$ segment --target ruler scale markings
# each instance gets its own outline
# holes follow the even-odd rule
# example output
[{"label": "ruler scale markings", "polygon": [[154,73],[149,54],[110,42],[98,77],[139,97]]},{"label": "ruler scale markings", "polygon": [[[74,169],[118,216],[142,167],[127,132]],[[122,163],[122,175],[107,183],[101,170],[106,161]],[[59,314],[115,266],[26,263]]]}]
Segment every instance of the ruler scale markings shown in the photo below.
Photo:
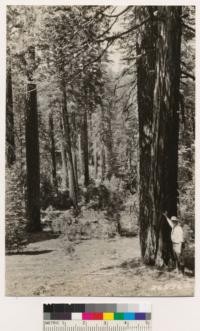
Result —
[{"label": "ruler scale markings", "polygon": [[151,331],[151,306],[148,304],[139,305],[134,303],[130,305],[126,304],[117,305],[111,304],[89,304],[85,305],[73,304],[72,305],[66,304],[53,304],[49,305],[44,305],[43,312],[43,317],[44,321],[43,325],[44,331]]}]

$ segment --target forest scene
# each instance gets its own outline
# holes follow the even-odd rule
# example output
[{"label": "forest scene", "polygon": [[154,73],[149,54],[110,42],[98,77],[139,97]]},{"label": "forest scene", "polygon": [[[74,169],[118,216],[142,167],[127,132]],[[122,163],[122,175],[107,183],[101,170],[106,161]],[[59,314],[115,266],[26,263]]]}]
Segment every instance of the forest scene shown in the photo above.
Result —
[{"label": "forest scene", "polygon": [[6,120],[6,199],[5,222],[6,270],[6,295],[11,296],[192,296],[194,292],[195,258],[195,104],[195,6],[7,6]]}]

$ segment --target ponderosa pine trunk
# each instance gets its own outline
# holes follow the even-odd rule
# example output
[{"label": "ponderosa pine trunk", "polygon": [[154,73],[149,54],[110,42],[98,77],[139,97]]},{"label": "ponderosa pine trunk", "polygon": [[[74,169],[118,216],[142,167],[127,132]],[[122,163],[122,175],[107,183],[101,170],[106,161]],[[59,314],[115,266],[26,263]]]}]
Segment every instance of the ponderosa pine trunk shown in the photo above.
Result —
[{"label": "ponderosa pine trunk", "polygon": [[12,81],[11,65],[8,65],[7,71],[6,92],[6,162],[8,167],[12,166],[16,159],[15,152],[15,146],[14,127],[14,123],[13,102]]},{"label": "ponderosa pine trunk", "polygon": [[[143,165],[149,168],[149,180],[145,179],[148,182],[148,204],[143,204],[142,208],[146,210],[146,221],[141,223],[140,235],[143,259],[148,264],[156,261],[163,263],[168,264],[172,253],[171,240],[170,241],[171,229],[162,215],[163,211],[167,210],[169,215],[176,215],[177,209],[178,187],[177,188],[178,158],[179,112],[179,95],[180,73],[180,57],[181,35],[181,7],[173,6],[175,7],[159,6],[157,16],[158,21],[156,45],[156,74],[153,101],[153,114],[150,135],[152,141],[150,145],[150,159]],[[147,187],[140,187],[143,192]],[[143,126],[143,130],[146,131],[147,127]]]},{"label": "ponderosa pine trunk", "polygon": [[39,147],[39,143],[38,120],[37,101],[37,97],[36,84],[32,83],[28,83],[27,87],[26,102],[25,130],[26,144],[26,154],[27,176],[27,217],[29,222],[28,227],[29,232],[36,232],[41,230],[40,213],[40,170]]},{"label": "ponderosa pine trunk", "polygon": [[49,128],[50,144],[51,157],[52,163],[52,174],[53,184],[56,190],[57,190],[57,179],[56,162],[55,144],[54,131],[54,125],[52,112],[50,112],[49,115]]}]

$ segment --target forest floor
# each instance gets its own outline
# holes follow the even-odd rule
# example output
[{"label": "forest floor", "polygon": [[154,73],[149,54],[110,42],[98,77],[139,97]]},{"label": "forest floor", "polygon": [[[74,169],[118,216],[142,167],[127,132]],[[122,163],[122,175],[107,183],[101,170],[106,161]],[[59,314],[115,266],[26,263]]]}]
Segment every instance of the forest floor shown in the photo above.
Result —
[{"label": "forest floor", "polygon": [[141,264],[140,259],[140,252],[138,236],[128,238],[117,235],[112,238],[96,238],[85,240],[76,240],[70,243],[66,236],[51,237],[43,232],[43,235],[39,235],[33,240],[21,254],[6,255],[6,295],[9,296],[192,296],[194,292],[194,278],[188,273],[186,276],[178,275],[173,271],[160,271],[154,267],[147,267]]}]

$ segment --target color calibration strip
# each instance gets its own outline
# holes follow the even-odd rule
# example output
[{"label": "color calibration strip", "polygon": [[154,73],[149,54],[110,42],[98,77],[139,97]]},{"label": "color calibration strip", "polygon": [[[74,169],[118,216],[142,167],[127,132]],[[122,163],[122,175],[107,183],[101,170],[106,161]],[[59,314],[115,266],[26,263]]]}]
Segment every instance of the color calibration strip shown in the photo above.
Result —
[{"label": "color calibration strip", "polygon": [[50,304],[44,304],[43,309],[43,316],[45,321],[52,320],[71,320],[94,321],[151,321],[151,306],[148,304],[86,304]]}]

